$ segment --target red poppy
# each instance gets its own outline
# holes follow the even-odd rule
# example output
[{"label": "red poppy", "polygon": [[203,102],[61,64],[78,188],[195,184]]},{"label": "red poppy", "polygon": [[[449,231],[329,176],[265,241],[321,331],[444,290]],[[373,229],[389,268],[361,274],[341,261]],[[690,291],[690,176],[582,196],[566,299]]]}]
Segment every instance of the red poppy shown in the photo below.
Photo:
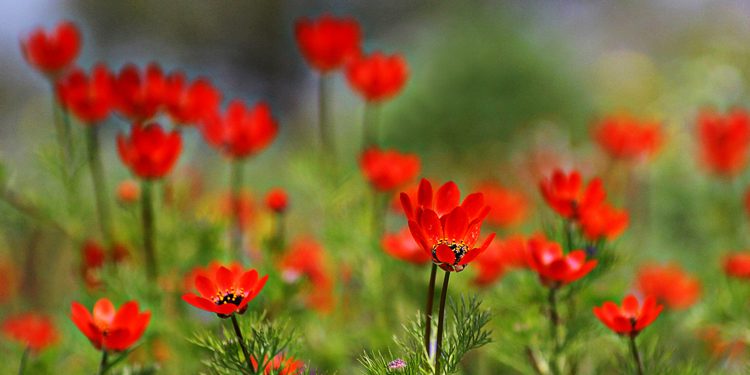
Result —
[{"label": "red poppy", "polygon": [[418,265],[428,263],[431,259],[431,255],[423,250],[420,246],[414,239],[407,227],[405,227],[397,233],[388,233],[384,235],[381,244],[385,252],[397,259],[403,260]]},{"label": "red poppy", "polygon": [[121,182],[120,183],[117,188],[116,195],[119,202],[125,204],[130,204],[135,202],[139,200],[140,194],[140,186],[136,181],[128,179]]},{"label": "red poppy", "polygon": [[115,80],[115,85],[117,102],[117,106],[120,112],[126,117],[135,122],[139,122],[147,120],[153,117],[164,103],[166,86],[166,80],[162,71],[158,64],[152,63],[146,68],[145,72],[141,72],[135,65],[130,64],[123,66]]},{"label": "red poppy", "polygon": [[139,305],[136,301],[128,301],[116,310],[112,302],[105,298],[98,300],[94,306],[92,315],[81,303],[73,302],[71,306],[71,319],[78,328],[90,341],[96,349],[111,351],[125,351],[141,338],[150,320],[151,315],[149,311],[140,312]]},{"label": "red poppy", "polygon": [[634,337],[655,320],[663,309],[663,305],[657,305],[655,299],[650,296],[646,297],[641,306],[635,296],[631,294],[626,296],[622,303],[622,307],[617,306],[614,302],[607,301],[600,307],[594,307],[593,311],[597,318],[609,328],[617,334]]},{"label": "red poppy", "polygon": [[517,268],[527,267],[527,239],[519,235],[515,235],[501,241],[494,241],[490,244],[485,252],[478,256],[475,262],[476,276],[473,281],[477,286],[489,286],[498,280],[508,271]]},{"label": "red poppy", "polygon": [[53,345],[59,341],[59,334],[57,329],[51,319],[47,316],[34,313],[27,313],[6,318],[2,325],[2,332],[11,340],[16,341],[36,352],[39,352]]},{"label": "red poppy", "polygon": [[552,287],[558,287],[575,281],[587,275],[597,264],[597,260],[586,260],[586,253],[581,250],[575,250],[566,255],[564,254],[560,244],[545,239],[539,235],[529,240],[528,244],[527,261],[530,267],[537,272],[541,281],[545,286]]},{"label": "red poppy", "polygon": [[21,48],[24,56],[29,64],[46,74],[55,75],[71,65],[78,55],[81,47],[81,35],[76,25],[71,22],[65,21],[59,23],[53,32],[47,33],[41,28],[36,29],[25,39],[21,41]]},{"label": "red poppy", "polygon": [[260,292],[268,279],[267,275],[259,279],[258,273],[255,269],[244,270],[237,262],[228,266],[210,267],[196,273],[194,284],[199,294],[187,293],[182,296],[183,300],[192,305],[203,310],[215,313],[221,318],[227,318],[235,313],[242,314],[246,311],[248,303],[254,299]]},{"label": "red poppy", "polygon": [[241,159],[256,154],[268,146],[274,139],[278,132],[278,126],[271,113],[270,108],[266,103],[260,102],[249,110],[242,101],[235,100],[230,103],[224,116],[217,113],[209,117],[203,122],[202,131],[205,140],[211,145],[217,148],[230,158]]},{"label": "red poppy", "polygon": [[420,168],[420,160],[416,155],[407,153],[401,153],[395,150],[383,150],[376,148],[369,148],[362,153],[360,160],[360,168],[368,181],[377,191],[390,191],[398,188],[413,180],[419,174]]},{"label": "red poppy", "polygon": [[487,222],[492,225],[500,227],[511,227],[520,224],[527,218],[529,210],[529,203],[525,195],[518,191],[509,189],[495,182],[486,181],[482,183],[474,189],[480,191],[484,194],[486,204],[490,207],[490,211],[487,217]]},{"label": "red poppy", "polygon": [[381,102],[391,98],[400,92],[404,86],[409,75],[407,63],[400,55],[385,55],[380,52],[375,52],[367,56],[363,56],[353,61],[347,66],[346,75],[350,86],[364,98],[367,102]]},{"label": "red poppy", "polygon": [[627,114],[618,115],[608,116],[595,125],[593,132],[593,137],[600,147],[613,158],[633,161],[644,160],[654,156],[659,150],[663,141],[662,127],[656,122],[640,121]]},{"label": "red poppy", "polygon": [[93,125],[106,119],[110,114],[115,104],[114,77],[104,64],[97,64],[89,75],[79,68],[74,69],[57,81],[57,93],[60,103],[80,119],[85,125]]},{"label": "red poppy", "polygon": [[[278,354],[270,361],[268,361],[268,356],[265,357],[264,363],[267,362],[266,366],[264,370],[264,375],[276,374],[277,375],[292,375],[301,374],[304,368],[304,364],[303,362],[292,357],[288,357],[282,354]],[[251,357],[251,363],[257,373],[259,365],[255,357]]]},{"label": "red poppy", "polygon": [[730,113],[723,115],[707,110],[702,112],[698,119],[698,126],[702,156],[705,163],[711,172],[724,176],[734,176],[745,168],[748,158],[748,148],[750,144],[750,116],[744,109],[735,109]]},{"label": "red poppy", "polygon": [[737,253],[729,254],[724,258],[723,267],[725,273],[729,276],[746,279],[750,279],[750,252],[745,252],[741,253]]},{"label": "red poppy", "polygon": [[361,35],[360,26],[354,18],[340,18],[325,14],[316,19],[300,18],[295,24],[295,37],[301,52],[304,57],[311,66],[323,73],[340,68],[347,62],[360,54]]},{"label": "red poppy", "polygon": [[218,111],[221,100],[221,94],[219,90],[214,87],[208,79],[200,78],[187,85],[185,74],[181,72],[175,72],[167,76],[165,84],[165,95],[164,100],[168,113],[177,125],[183,125],[196,124],[211,116]]},{"label": "red poppy", "polygon": [[636,286],[644,295],[652,296],[662,303],[673,309],[684,309],[693,305],[699,297],[701,292],[700,282],[688,274],[677,264],[660,265],[652,264],[641,267],[637,275]]},{"label": "red poppy", "polygon": [[559,214],[568,219],[575,220],[579,219],[580,212],[587,208],[601,204],[606,198],[606,194],[603,188],[602,181],[598,178],[592,179],[588,184],[584,190],[580,173],[574,170],[568,173],[566,173],[556,168],[550,178],[543,179],[540,184],[540,189],[543,196],[548,205]]},{"label": "red poppy", "polygon": [[272,188],[266,195],[266,205],[272,212],[282,213],[286,211],[288,207],[288,196],[286,192],[283,188]]},{"label": "red poppy", "polygon": [[434,200],[432,185],[425,179],[421,179],[417,200],[414,203],[406,193],[401,194],[402,205],[408,219],[409,227],[413,237],[425,251],[431,255],[433,262],[441,267],[444,271],[461,272],[465,267],[488,247],[495,235],[489,235],[480,247],[474,247],[480,235],[482,223],[489,211],[489,207],[485,205],[482,193],[474,193],[469,195],[460,203],[460,191],[454,182],[450,181],[439,188]]},{"label": "red poppy", "polygon": [[328,267],[328,261],[321,245],[313,239],[304,237],[294,241],[287,252],[283,255],[279,262],[279,267],[284,281],[288,283],[295,283],[304,277],[309,281],[309,288],[303,294],[307,305],[319,312],[326,313],[332,309],[334,303],[333,292],[334,282],[331,277]]},{"label": "red poppy", "polygon": [[144,179],[158,179],[169,173],[179,157],[182,146],[182,141],[179,132],[173,131],[167,134],[157,122],[145,125],[135,124],[129,138],[122,134],[118,135],[117,140],[118,152],[123,163],[137,176]]},{"label": "red poppy", "polygon": [[592,241],[597,241],[602,239],[613,240],[619,236],[628,227],[629,221],[628,211],[620,210],[605,203],[596,206],[587,208],[580,213],[580,222],[583,233],[586,238]]}]

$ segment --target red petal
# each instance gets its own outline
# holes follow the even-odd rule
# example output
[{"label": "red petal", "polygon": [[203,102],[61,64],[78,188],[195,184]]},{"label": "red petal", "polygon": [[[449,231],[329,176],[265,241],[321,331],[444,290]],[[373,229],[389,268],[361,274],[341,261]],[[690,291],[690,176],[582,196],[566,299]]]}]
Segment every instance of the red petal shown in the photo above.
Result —
[{"label": "red petal", "polygon": [[456,259],[454,252],[452,251],[450,247],[444,244],[440,244],[436,249],[436,256],[438,261],[442,263],[453,264],[455,263]]},{"label": "red petal", "polygon": [[443,216],[453,210],[458,205],[460,198],[460,194],[459,190],[457,186],[453,181],[450,181],[441,186],[437,193],[436,204],[436,209],[439,216]]},{"label": "red petal", "polygon": [[445,232],[445,237],[455,242],[459,242],[463,240],[468,228],[468,217],[464,209],[460,207],[455,207],[446,217],[444,232]]}]

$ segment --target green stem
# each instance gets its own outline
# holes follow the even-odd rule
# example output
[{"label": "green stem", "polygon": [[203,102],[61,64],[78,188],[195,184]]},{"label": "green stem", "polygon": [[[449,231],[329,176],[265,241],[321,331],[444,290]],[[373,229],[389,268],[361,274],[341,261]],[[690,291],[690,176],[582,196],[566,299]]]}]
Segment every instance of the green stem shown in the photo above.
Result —
[{"label": "green stem", "polygon": [[148,180],[143,180],[141,184],[142,185],[141,208],[144,254],[146,265],[147,276],[150,281],[155,281],[158,275],[158,271],[155,247],[154,238],[155,226],[152,191],[152,182]]},{"label": "green stem", "polygon": [[561,348],[561,344],[559,338],[559,333],[560,319],[557,307],[557,298],[556,294],[558,289],[556,286],[549,289],[548,299],[549,307],[550,335],[553,345],[553,351],[550,360],[550,367],[553,374],[561,374],[558,363],[558,359]]},{"label": "green stem", "polygon": [[285,245],[285,213],[281,212],[276,212],[274,215],[274,228],[272,237],[271,242],[271,250],[273,254],[277,254],[281,252]]},{"label": "green stem", "polygon": [[363,123],[363,139],[362,150],[379,145],[379,105],[368,102],[365,105]]},{"label": "green stem", "polygon": [[232,160],[231,168],[230,187],[232,218],[231,231],[231,252],[230,259],[241,260],[243,253],[243,234],[241,218],[241,197],[243,181],[243,168],[244,164],[242,159]]},{"label": "green stem", "polygon": [[98,136],[98,125],[90,124],[87,128],[87,140],[88,162],[90,168],[94,190],[97,212],[102,234],[106,247],[110,248],[112,244],[112,238],[110,230],[110,216],[106,198],[106,187],[100,151]]},{"label": "green stem", "polygon": [[424,342],[426,351],[428,356],[430,355],[430,344],[431,334],[432,316],[435,286],[437,267],[436,263],[432,263],[431,273],[429,282],[428,289],[427,303],[425,313],[425,327]]},{"label": "green stem", "polygon": [[30,352],[30,347],[27,346],[24,350],[21,357],[19,367],[18,373],[19,375],[23,375],[25,372],[26,365],[28,361],[28,359]]},{"label": "green stem", "polygon": [[231,318],[235,333],[246,360],[250,374],[254,372],[254,367],[252,364],[251,357],[245,344],[238,322],[236,318],[236,314],[231,314]]},{"label": "green stem", "polygon": [[445,312],[445,306],[450,275],[450,271],[445,271],[445,274],[443,284],[441,291],[441,295],[439,309],[438,325],[437,340],[435,361],[435,365],[436,375],[440,375],[441,371],[440,362],[441,353],[442,349],[444,318]]},{"label": "green stem", "polygon": [[322,74],[319,76],[318,89],[318,105],[319,125],[320,137],[323,153],[332,160],[335,161],[336,150],[330,117],[328,105],[330,90],[330,80],[328,74]]},{"label": "green stem", "polygon": [[630,336],[630,348],[632,355],[637,367],[637,374],[639,375],[643,375],[644,373],[643,366],[638,349],[637,348],[635,340],[635,335],[631,335],[633,336]]},{"label": "green stem", "polygon": [[564,219],[563,221],[564,229],[566,240],[566,252],[569,252],[573,250],[573,232],[572,228],[573,224],[572,220]]},{"label": "green stem", "polygon": [[98,375],[104,375],[106,372],[108,368],[107,363],[108,357],[108,353],[106,350],[102,350],[102,356],[97,374]]}]

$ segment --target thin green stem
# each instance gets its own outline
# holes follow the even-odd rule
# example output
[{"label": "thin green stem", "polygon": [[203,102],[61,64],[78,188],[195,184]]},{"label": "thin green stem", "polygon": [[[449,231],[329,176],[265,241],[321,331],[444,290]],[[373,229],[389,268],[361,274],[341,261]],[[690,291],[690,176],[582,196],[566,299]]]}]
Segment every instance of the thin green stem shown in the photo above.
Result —
[{"label": "thin green stem", "polygon": [[281,212],[276,212],[274,215],[274,227],[270,245],[272,253],[277,254],[284,248],[285,244],[285,213]]},{"label": "thin green stem", "polygon": [[108,248],[112,246],[111,224],[110,215],[106,197],[106,186],[100,152],[98,136],[98,125],[90,124],[87,128],[87,140],[88,162],[90,168],[94,190],[98,218],[101,229],[103,239]]},{"label": "thin green stem", "polygon": [[100,375],[104,375],[107,371],[108,367],[107,365],[108,357],[108,353],[106,350],[102,350],[102,356],[97,374]]},{"label": "thin green stem", "polygon": [[155,226],[152,191],[152,182],[148,180],[143,180],[141,184],[142,186],[141,207],[142,225],[143,235],[144,257],[146,264],[147,277],[151,281],[155,281],[158,274],[158,269],[154,239]]},{"label": "thin green stem", "polygon": [[424,343],[427,354],[430,355],[430,342],[431,336],[432,316],[434,297],[435,283],[436,279],[437,265],[432,262],[431,273],[428,287],[428,291],[427,302],[425,312],[425,326]]},{"label": "thin green stem", "polygon": [[440,362],[441,353],[442,349],[443,333],[444,326],[445,306],[450,276],[450,272],[445,270],[445,274],[443,284],[441,291],[441,295],[439,309],[437,340],[435,362],[436,375],[440,375],[441,371]]},{"label": "thin green stem", "polygon": [[22,375],[25,373],[25,369],[28,361],[28,358],[30,354],[30,347],[26,347],[23,352],[21,357],[19,366],[18,375]]},{"label": "thin green stem", "polygon": [[327,74],[322,74],[319,76],[318,89],[318,104],[319,126],[321,144],[323,152],[330,160],[335,161],[336,150],[330,117],[329,109],[330,79]]},{"label": "thin green stem", "polygon": [[363,123],[363,138],[362,149],[363,151],[368,148],[379,145],[379,138],[380,134],[379,129],[379,123],[380,105],[368,102],[365,105]]},{"label": "thin green stem", "polygon": [[566,252],[569,252],[573,250],[573,230],[572,226],[573,226],[572,220],[564,219],[563,222],[564,229],[566,241]]},{"label": "thin green stem", "polygon": [[636,364],[637,370],[637,374],[639,375],[643,375],[644,373],[643,365],[640,356],[639,352],[636,345],[635,339],[636,339],[635,335],[631,335],[633,336],[630,336],[630,348],[633,358],[633,359]]},{"label": "thin green stem", "polygon": [[231,168],[230,187],[232,218],[231,231],[231,252],[230,259],[241,260],[243,253],[243,235],[241,215],[241,208],[242,206],[241,197],[243,181],[243,168],[244,164],[242,159],[232,160]]},{"label": "thin green stem", "polygon": [[558,289],[557,287],[549,288],[548,300],[549,306],[550,335],[553,345],[553,351],[550,360],[550,368],[553,374],[561,374],[558,362],[558,359],[561,348],[561,344],[559,338],[559,333],[560,319],[557,307],[557,298],[556,294]]},{"label": "thin green stem", "polygon": [[231,318],[235,333],[246,360],[250,374],[254,372],[254,367],[252,364],[251,357],[245,344],[238,322],[236,318],[236,314],[231,314]]}]

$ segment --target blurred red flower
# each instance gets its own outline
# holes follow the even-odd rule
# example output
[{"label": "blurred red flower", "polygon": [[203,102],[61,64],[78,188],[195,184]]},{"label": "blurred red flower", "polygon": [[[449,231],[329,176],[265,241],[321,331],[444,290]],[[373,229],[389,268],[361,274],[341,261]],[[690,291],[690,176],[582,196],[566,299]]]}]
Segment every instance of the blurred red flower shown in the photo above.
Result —
[{"label": "blurred red flower", "polygon": [[469,195],[460,203],[460,191],[454,182],[450,181],[441,186],[438,190],[434,201],[432,185],[427,179],[421,179],[417,200],[413,202],[411,198],[405,193],[401,194],[402,205],[408,219],[409,227],[413,237],[425,251],[431,254],[433,262],[441,267],[444,271],[460,272],[473,260],[488,247],[495,234],[489,235],[480,247],[474,247],[480,235],[482,223],[489,211],[489,207],[485,205],[482,193],[474,193]]},{"label": "blurred red flower", "polygon": [[728,340],[723,337],[720,329],[716,326],[709,326],[702,329],[698,333],[699,337],[704,341],[710,354],[715,358],[726,358],[728,362],[740,361],[747,347],[746,342],[741,338],[732,339]]},{"label": "blurred red flower", "polygon": [[123,163],[130,169],[132,173],[143,179],[159,179],[169,173],[179,157],[182,146],[182,142],[179,132],[175,131],[166,133],[157,122],[145,125],[137,124],[131,127],[132,131],[129,138],[122,134],[118,135],[117,140],[118,152]]},{"label": "blurred red flower", "polygon": [[55,344],[59,341],[59,334],[57,329],[51,319],[47,316],[35,313],[27,313],[14,316],[7,317],[2,324],[2,330],[8,339],[18,342],[37,353]]},{"label": "blurred red flower", "polygon": [[537,272],[543,285],[554,288],[573,282],[587,275],[597,264],[597,260],[586,260],[586,255],[584,251],[580,250],[571,251],[568,255],[564,255],[560,244],[547,240],[541,236],[535,236],[528,241],[527,260],[530,268]]},{"label": "blurred red flower", "polygon": [[222,96],[220,91],[214,87],[208,79],[202,78],[197,79],[188,85],[184,73],[178,71],[170,73],[166,78],[164,99],[167,111],[170,116],[176,125],[183,126],[197,124],[215,114],[219,109]]},{"label": "blurred red flower", "polygon": [[[235,215],[235,210],[238,210],[239,227],[246,228],[252,223],[256,216],[256,203],[251,192],[249,190],[243,189],[237,198],[234,198],[232,193],[228,191],[221,196],[218,206],[221,215],[230,221]],[[237,200],[235,204],[235,199]]]},{"label": "blurred red flower", "polygon": [[204,137],[207,142],[218,149],[228,157],[236,159],[241,159],[256,154],[268,146],[275,138],[278,132],[278,126],[271,113],[270,108],[265,102],[258,103],[249,110],[242,101],[235,100],[230,103],[223,117],[218,112],[205,119],[201,129]]},{"label": "blurred red flower", "polygon": [[95,125],[109,117],[115,103],[114,79],[111,73],[104,64],[97,64],[88,76],[81,68],[75,68],[58,80],[56,88],[59,101],[64,107],[75,115],[86,125]]},{"label": "blurred red flower", "polygon": [[357,92],[368,102],[381,102],[391,98],[400,92],[404,86],[409,75],[407,63],[400,55],[385,55],[380,52],[375,52],[369,55],[361,57],[353,61],[347,66],[346,75],[349,83],[353,90]]},{"label": "blurred red flower", "polygon": [[295,35],[297,43],[303,56],[312,67],[323,73],[340,68],[350,60],[360,54],[361,35],[360,26],[354,18],[340,18],[325,14],[316,19],[300,18],[295,24]]},{"label": "blurred red flower", "polygon": [[328,262],[326,258],[324,250],[321,245],[312,238],[303,237],[294,241],[287,252],[283,255],[278,264],[284,281],[288,283],[294,283],[303,277],[307,278],[310,282],[311,286],[305,293],[306,303],[315,310],[322,313],[327,313],[332,309],[334,301],[333,294],[333,288],[334,284],[328,269]]},{"label": "blurred red flower", "polygon": [[580,222],[583,233],[586,238],[592,241],[597,241],[602,239],[613,240],[623,233],[629,223],[629,216],[627,211],[618,209],[605,203],[596,206],[587,208],[580,213]]},{"label": "blurred red flower", "polygon": [[182,296],[183,300],[197,308],[215,313],[221,318],[229,318],[233,313],[243,314],[247,308],[247,304],[255,298],[263,288],[269,276],[260,277],[257,271],[253,269],[245,270],[236,262],[228,266],[214,265],[195,271],[194,284],[199,294],[187,293]]},{"label": "blurred red flower", "polygon": [[111,351],[125,351],[141,338],[150,320],[151,315],[149,311],[140,312],[139,305],[136,301],[129,301],[116,310],[111,301],[105,298],[98,300],[94,306],[92,315],[81,303],[73,302],[71,306],[71,320],[90,341],[96,349]]},{"label": "blurred red flower", "polygon": [[420,168],[420,160],[415,154],[405,153],[401,153],[396,150],[383,150],[376,148],[369,148],[363,152],[360,158],[360,167],[367,180],[376,190],[384,192],[394,190],[412,181],[419,174]]},{"label": "blurred red flower", "polygon": [[613,158],[631,161],[645,160],[654,156],[659,150],[663,142],[663,135],[661,125],[656,122],[641,121],[628,114],[607,116],[595,125],[592,132],[592,136],[599,146]]},{"label": "blurred red flower", "polygon": [[[277,354],[272,360],[268,361],[268,356],[265,357],[264,362],[266,366],[264,370],[264,375],[268,375],[272,374],[279,375],[292,375],[301,374],[304,368],[304,364],[303,362],[292,357],[288,357],[282,354]],[[251,357],[251,363],[257,373],[259,365],[255,357]]]},{"label": "blurred red flower", "polygon": [[144,72],[134,65],[130,64],[123,66],[115,80],[115,87],[117,103],[117,107],[120,113],[134,122],[140,122],[145,121],[153,117],[164,103],[165,99],[166,85],[166,79],[159,65],[155,63],[149,64]]},{"label": "blurred red flower", "polygon": [[529,210],[529,203],[526,197],[521,192],[509,189],[493,181],[486,181],[479,184],[474,190],[484,193],[485,203],[491,208],[487,217],[487,222],[492,225],[500,227],[511,227],[520,224],[527,218]]},{"label": "blurred red flower", "polygon": [[642,266],[637,274],[636,287],[645,295],[652,296],[672,309],[684,309],[693,305],[697,300],[701,293],[701,289],[700,282],[688,274],[676,263],[664,265],[652,264]]},{"label": "blurred red flower", "polygon": [[746,279],[750,279],[750,252],[744,252],[740,253],[734,253],[726,255],[723,262],[723,268],[725,273],[729,276]]},{"label": "blurred red flower", "polygon": [[477,286],[489,286],[501,278],[508,271],[517,268],[528,267],[527,260],[527,239],[519,235],[515,235],[500,241],[496,240],[491,243],[485,252],[478,256],[474,263],[475,264],[476,276],[473,281]]},{"label": "blurred red flower", "polygon": [[273,188],[267,192],[265,199],[266,205],[272,212],[282,213],[286,211],[288,207],[288,196],[286,192],[283,188]]},{"label": "blurred red flower", "polygon": [[128,179],[129,180],[124,180],[118,184],[116,195],[119,202],[123,204],[130,204],[134,203],[139,200],[140,196],[140,187],[138,183],[134,180]]},{"label": "blurred red flower", "polygon": [[431,260],[431,256],[429,252],[425,252],[414,239],[407,226],[396,233],[385,233],[381,241],[381,245],[386,253],[397,259],[403,260],[418,265],[425,264]]},{"label": "blurred red flower", "polygon": [[100,270],[104,265],[106,258],[105,249],[98,242],[88,239],[83,245],[81,249],[82,256],[81,271],[81,275],[86,285],[90,289],[95,289],[101,286]]},{"label": "blurred red flower", "polygon": [[593,311],[597,318],[609,328],[617,334],[634,337],[656,319],[663,309],[663,305],[657,305],[655,299],[648,295],[641,306],[635,296],[631,294],[626,296],[622,303],[622,307],[617,306],[614,302],[607,301],[600,307],[594,307]]},{"label": "blurred red flower", "polygon": [[597,178],[591,180],[583,190],[581,174],[574,170],[566,174],[566,173],[559,169],[553,171],[552,176],[544,179],[540,183],[540,190],[547,204],[560,215],[568,219],[575,220],[579,219],[580,212],[587,208],[601,204],[606,198],[606,196],[601,179]]},{"label": "blurred red flower", "polygon": [[76,25],[68,21],[63,21],[57,25],[53,32],[48,33],[40,28],[36,29],[25,39],[21,40],[21,48],[24,56],[28,63],[43,73],[51,75],[55,75],[59,73],[67,67],[71,65],[78,55],[81,48],[81,35]]},{"label": "blurred red flower", "polygon": [[750,144],[750,117],[746,111],[738,108],[724,115],[719,114],[710,110],[705,110],[698,116],[698,127],[702,157],[705,164],[711,172],[727,177],[735,175],[745,168],[748,158],[748,148]]}]

